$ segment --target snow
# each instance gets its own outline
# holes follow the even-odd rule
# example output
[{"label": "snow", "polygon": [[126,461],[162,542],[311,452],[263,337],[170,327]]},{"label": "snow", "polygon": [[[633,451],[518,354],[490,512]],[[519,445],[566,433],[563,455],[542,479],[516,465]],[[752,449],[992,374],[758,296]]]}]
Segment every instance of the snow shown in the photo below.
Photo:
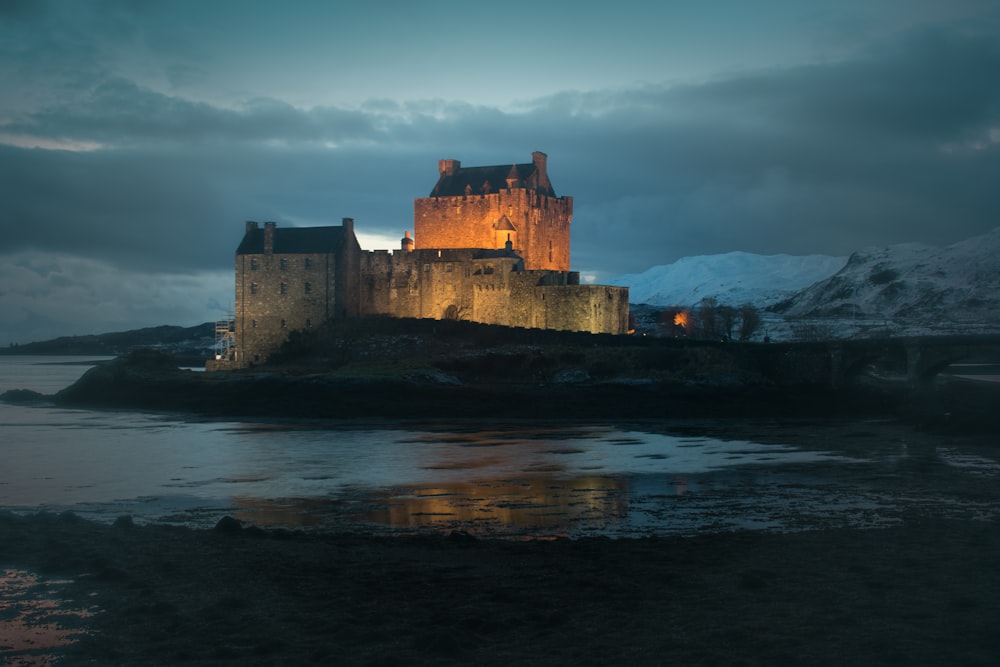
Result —
[{"label": "snow", "polygon": [[743,252],[732,252],[724,254],[683,258],[671,264],[653,267],[643,273],[622,275],[609,281],[610,285],[629,286],[630,302],[659,306],[694,306],[705,298],[714,298],[721,304],[737,306],[748,302],[761,307],[773,304],[835,273],[845,265],[846,258],[822,255],[798,256],[783,254],[765,256]]},{"label": "snow", "polygon": [[979,333],[1000,331],[1000,226],[989,233],[944,247],[911,243],[861,249],[848,258],[820,255],[758,255],[740,252],[683,258],[671,264],[653,267],[642,273],[623,275],[608,282],[630,288],[630,303],[661,307],[693,307],[706,298],[715,298],[717,303],[734,306],[750,303],[764,312],[772,337],[793,338],[808,328],[836,336],[879,335],[921,335],[939,333]]}]

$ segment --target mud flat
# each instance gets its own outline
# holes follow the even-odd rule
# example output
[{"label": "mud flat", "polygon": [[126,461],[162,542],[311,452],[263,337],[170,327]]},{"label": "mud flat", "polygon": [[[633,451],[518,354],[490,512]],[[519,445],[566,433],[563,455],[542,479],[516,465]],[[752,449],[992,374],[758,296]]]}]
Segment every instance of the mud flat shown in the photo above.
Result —
[{"label": "mud flat", "polygon": [[[113,526],[87,522],[72,515],[0,515],[0,571],[31,574],[57,582],[46,590],[58,604],[50,620],[81,631],[67,646],[1,649],[13,665],[44,656],[64,658],[66,664],[141,665],[204,664],[394,664],[573,665],[644,664],[989,665],[1000,655],[1000,531],[995,521],[908,521],[896,527],[874,530],[836,529],[796,533],[739,532],[685,537],[535,541],[478,540],[462,533],[438,536],[382,537],[257,530],[224,519],[213,531],[138,524],[122,519]],[[17,601],[8,601],[1,623],[17,615]],[[87,610],[87,617],[72,616],[72,610]]]}]

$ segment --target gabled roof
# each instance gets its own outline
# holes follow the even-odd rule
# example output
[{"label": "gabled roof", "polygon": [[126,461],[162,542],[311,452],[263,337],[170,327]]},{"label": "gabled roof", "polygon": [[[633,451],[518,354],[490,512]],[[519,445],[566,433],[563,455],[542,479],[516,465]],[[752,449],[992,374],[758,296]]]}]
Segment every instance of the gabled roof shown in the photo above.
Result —
[{"label": "gabled roof", "polygon": [[[523,164],[471,167],[459,167],[451,174],[442,174],[429,196],[434,197],[491,194],[507,189],[508,179],[516,177],[520,182],[515,187],[532,189],[543,195],[556,196],[553,188],[548,183],[543,187],[538,186],[538,169],[534,163],[521,163]],[[487,182],[489,186],[488,192],[484,192],[484,186]]]},{"label": "gabled roof", "polygon": [[499,231],[517,231],[517,230],[506,215],[503,215],[500,220],[495,223],[494,228]]},{"label": "gabled roof", "polygon": [[[335,253],[343,247],[346,238],[344,226],[328,226],[324,227],[294,228],[274,228],[273,254],[310,254]],[[235,254],[263,254],[265,229],[259,228],[247,231]]]}]

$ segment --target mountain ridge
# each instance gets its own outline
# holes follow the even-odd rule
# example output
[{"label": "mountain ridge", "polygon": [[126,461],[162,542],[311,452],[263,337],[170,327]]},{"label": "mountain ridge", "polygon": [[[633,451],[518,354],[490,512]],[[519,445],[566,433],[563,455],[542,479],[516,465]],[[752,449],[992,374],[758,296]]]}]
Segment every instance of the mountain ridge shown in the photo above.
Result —
[{"label": "mountain ridge", "polygon": [[760,307],[773,304],[833,274],[847,263],[847,257],[820,255],[761,255],[739,251],[719,254],[685,257],[670,264],[656,266],[637,274],[625,274],[609,280],[609,284],[629,287],[631,303],[661,306],[694,306],[704,298],[713,298],[725,305],[740,305],[748,302]]},{"label": "mountain ridge", "polygon": [[670,264],[651,268],[640,274],[627,274],[611,280],[611,284],[630,287],[630,302],[638,308],[659,307],[695,308],[704,298],[714,298],[718,304],[741,305],[746,302],[766,313],[769,331],[786,330],[784,337],[793,336],[790,329],[811,321],[835,336],[866,335],[878,330],[879,335],[894,334],[982,333],[1000,330],[1000,226],[987,233],[946,246],[908,243],[862,248],[846,258],[817,255],[754,255],[742,253],[687,257]]}]

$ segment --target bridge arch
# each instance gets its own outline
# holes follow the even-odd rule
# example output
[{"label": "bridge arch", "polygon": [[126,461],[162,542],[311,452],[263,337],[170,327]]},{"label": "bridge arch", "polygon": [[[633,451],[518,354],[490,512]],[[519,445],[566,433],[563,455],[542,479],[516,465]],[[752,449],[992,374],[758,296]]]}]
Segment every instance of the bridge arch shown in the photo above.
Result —
[{"label": "bridge arch", "polygon": [[1000,335],[988,335],[958,336],[925,336],[894,339],[883,339],[839,341],[831,343],[828,350],[831,364],[831,386],[838,387],[849,385],[868,364],[882,362],[905,373],[907,383],[912,390],[922,390],[932,386],[937,375],[959,361],[989,359],[989,363],[1000,363]]}]

